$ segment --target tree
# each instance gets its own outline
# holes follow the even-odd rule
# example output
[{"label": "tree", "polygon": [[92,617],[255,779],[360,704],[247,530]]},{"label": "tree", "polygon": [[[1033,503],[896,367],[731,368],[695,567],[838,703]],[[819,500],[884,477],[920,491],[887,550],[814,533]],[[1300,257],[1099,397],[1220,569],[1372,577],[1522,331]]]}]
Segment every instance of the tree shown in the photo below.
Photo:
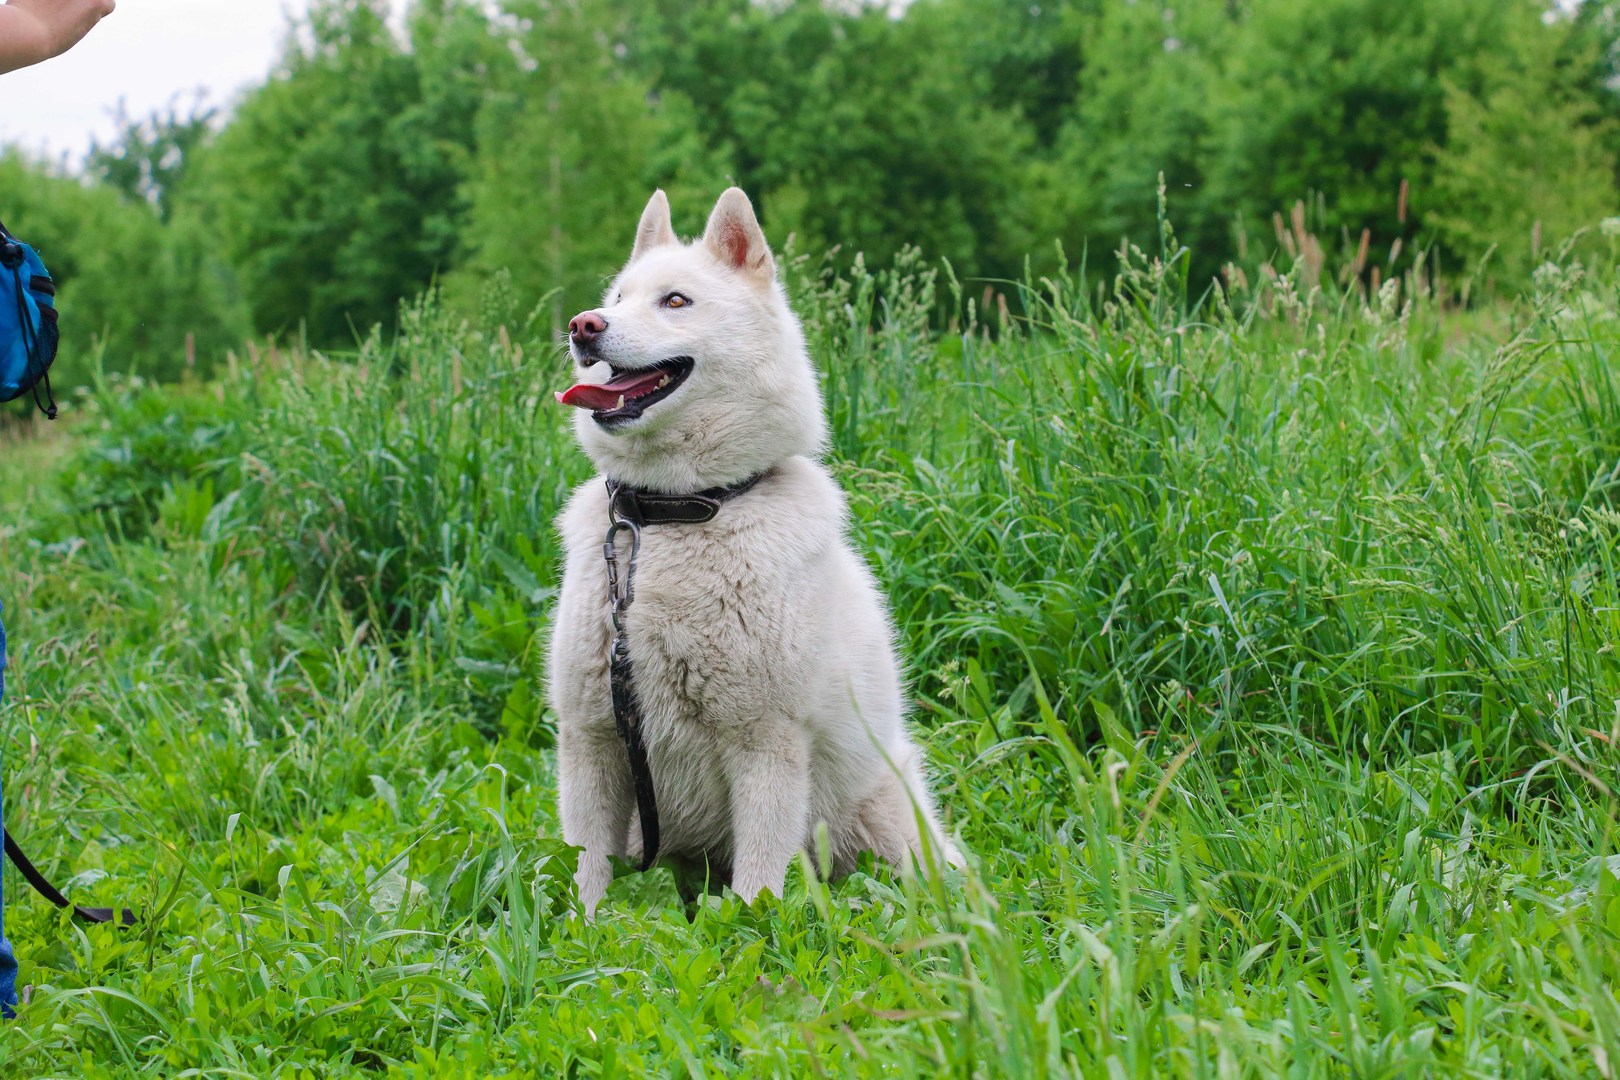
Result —
[{"label": "tree", "polygon": [[1088,59],[1086,36],[1101,10],[1115,6],[1103,0],[1041,0],[1011,5],[1004,0],[919,0],[906,9],[906,18],[939,24],[942,38],[968,70],[983,73],[982,91],[998,106],[1016,111],[1031,127],[1036,145],[1044,150],[1054,145],[1063,126],[1079,104],[1082,72]]},{"label": "tree", "polygon": [[[218,230],[250,298],[255,326],[265,333],[303,328],[320,345],[347,341],[377,323],[391,324],[398,302],[420,291],[452,264],[463,215],[458,191],[473,139],[468,81],[444,76],[445,67],[482,62],[488,26],[475,3],[446,0],[417,6],[410,24],[415,51],[389,32],[384,0],[320,0],[309,11],[307,43],[290,34],[282,61],[269,81],[246,98],[203,161],[210,221]],[[432,75],[425,78],[423,55],[433,55]]]},{"label": "tree", "polygon": [[183,115],[174,99],[164,109],[143,120],[132,120],[119,108],[119,136],[107,144],[94,140],[86,161],[86,172],[131,199],[143,200],[155,207],[162,221],[170,220],[183,197],[185,184],[198,151],[212,134],[218,110],[204,104],[200,95]]},{"label": "tree", "polygon": [[192,218],[165,224],[148,200],[126,198],[107,184],[87,184],[10,151],[0,151],[0,190],[6,192],[6,224],[38,249],[57,283],[63,337],[54,377],[58,388],[83,380],[98,357],[109,370],[139,370],[150,377],[175,378],[193,356],[206,363],[247,336],[247,319],[230,274]]},{"label": "tree", "polygon": [[1447,140],[1436,152],[1435,209],[1429,219],[1434,235],[1471,268],[1495,248],[1490,269],[1509,281],[1523,280],[1558,242],[1616,212],[1614,121],[1604,117],[1589,78],[1596,66],[1590,41],[1585,48],[1569,49],[1574,26],[1564,18],[1545,23],[1536,4],[1518,5],[1519,29],[1508,37],[1506,48],[1481,59],[1483,84],[1473,91],[1452,83],[1446,89]]},{"label": "tree", "polygon": [[1027,204],[1023,182],[1035,158],[1036,138],[1020,111],[994,100],[988,71],[971,63],[959,21],[931,3],[916,5],[901,19],[877,7],[837,8],[811,0],[793,0],[771,8],[733,0],[696,8],[673,0],[646,0],[641,35],[630,56],[653,80],[660,94],[677,93],[692,104],[692,115],[704,145],[719,148],[761,209],[763,225],[776,243],[793,232],[810,251],[842,246],[847,259],[859,250],[878,263],[910,244],[932,256],[947,255],[971,272],[1015,273],[1024,250]]},{"label": "tree", "polygon": [[[1533,0],[1481,5],[1470,0],[1325,0],[1305,6],[1286,0],[1253,0],[1237,24],[1223,59],[1223,74],[1213,88],[1207,161],[1208,200],[1250,224],[1254,235],[1269,235],[1271,214],[1320,192],[1328,214],[1321,228],[1354,244],[1366,228],[1375,250],[1387,250],[1400,238],[1410,258],[1435,206],[1435,151],[1447,141],[1447,86],[1477,87],[1480,58],[1502,51],[1519,24],[1509,11]],[[1396,204],[1404,181],[1410,192],[1410,213],[1400,222]]]},{"label": "tree", "polygon": [[551,324],[561,326],[568,312],[597,303],[603,283],[627,257],[638,211],[655,186],[669,187],[680,204],[690,182],[712,200],[726,174],[702,148],[667,96],[661,100],[622,62],[622,41],[628,27],[625,9],[604,0],[509,0],[504,9],[517,27],[510,41],[515,62],[504,67],[489,92],[476,123],[480,152],[468,185],[470,264],[455,289],[463,294],[497,271],[507,271],[519,296],[532,302],[549,295]]},{"label": "tree", "polygon": [[1158,176],[1164,175],[1175,227],[1199,258],[1193,281],[1206,281],[1230,251],[1227,210],[1206,195],[1210,103],[1221,76],[1220,59],[1228,45],[1233,26],[1225,5],[1217,0],[1191,0],[1185,3],[1108,4],[1087,28],[1085,50],[1089,59],[1080,76],[1077,106],[1060,134],[1055,194],[1058,218],[1049,228],[1072,249],[1088,244],[1092,266],[1111,267],[1111,255],[1125,239],[1156,253]]}]

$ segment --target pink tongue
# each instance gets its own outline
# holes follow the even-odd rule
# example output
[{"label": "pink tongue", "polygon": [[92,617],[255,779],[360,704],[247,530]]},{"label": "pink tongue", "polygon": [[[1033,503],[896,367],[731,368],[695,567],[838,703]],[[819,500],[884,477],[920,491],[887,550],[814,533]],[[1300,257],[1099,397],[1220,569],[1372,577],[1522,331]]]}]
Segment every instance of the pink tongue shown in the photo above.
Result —
[{"label": "pink tongue", "polygon": [[605,384],[579,383],[556,395],[556,400],[564,405],[594,410],[612,410],[619,406],[622,398],[625,402],[655,390],[666,374],[662,369],[654,368],[641,371],[628,372],[615,377]]}]

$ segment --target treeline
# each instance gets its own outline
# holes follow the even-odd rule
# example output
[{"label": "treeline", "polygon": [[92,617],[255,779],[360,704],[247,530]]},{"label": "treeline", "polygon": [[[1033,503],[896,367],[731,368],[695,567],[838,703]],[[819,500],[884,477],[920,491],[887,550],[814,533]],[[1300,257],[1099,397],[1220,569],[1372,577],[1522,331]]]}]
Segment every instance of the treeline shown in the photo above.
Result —
[{"label": "treeline", "polygon": [[1109,271],[1122,240],[1157,250],[1159,174],[1197,288],[1308,240],[1316,258],[1387,278],[1423,258],[1458,280],[1517,284],[1558,241],[1616,211],[1620,137],[1620,1],[1549,5],[1545,0],[916,0],[900,7],[828,0],[415,0],[396,33],[380,0],[318,0],[268,81],[224,112],[173,112],[129,125],[119,141],[93,150],[84,177],[0,153],[0,218],[38,241],[64,284],[70,352],[85,353],[93,330],[107,347],[107,363],[172,376],[192,353],[206,360],[249,334],[301,335],[317,345],[343,344],[392,319],[400,300],[435,284],[471,314],[555,316],[588,303],[625,253],[635,213],[654,185],[670,190],[679,229],[695,232],[719,187],[733,181],[753,194],[773,243],[880,263],[911,244],[968,278],[1013,279],[1067,257]]}]

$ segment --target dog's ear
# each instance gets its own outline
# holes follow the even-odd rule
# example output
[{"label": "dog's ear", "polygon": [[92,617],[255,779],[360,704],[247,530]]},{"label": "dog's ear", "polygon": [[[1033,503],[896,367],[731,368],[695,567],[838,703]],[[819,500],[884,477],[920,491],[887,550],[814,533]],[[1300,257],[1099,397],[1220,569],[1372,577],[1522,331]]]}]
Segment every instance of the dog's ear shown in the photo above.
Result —
[{"label": "dog's ear", "polygon": [[677,239],[672,227],[669,203],[664,192],[660,189],[654,192],[643,212],[637,230],[630,261],[634,262],[652,248],[676,243]]},{"label": "dog's ear", "polygon": [[722,193],[708,221],[702,242],[727,266],[766,281],[774,279],[775,270],[774,261],[749,199],[741,189],[734,187]]}]

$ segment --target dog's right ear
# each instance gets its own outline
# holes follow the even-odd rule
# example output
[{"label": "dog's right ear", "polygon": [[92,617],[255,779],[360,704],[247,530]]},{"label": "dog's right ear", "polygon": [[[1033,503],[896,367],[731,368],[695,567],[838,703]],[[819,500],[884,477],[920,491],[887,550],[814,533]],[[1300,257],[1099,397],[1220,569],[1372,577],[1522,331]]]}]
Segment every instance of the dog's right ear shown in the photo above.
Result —
[{"label": "dog's right ear", "polygon": [[638,226],[630,261],[634,262],[651,249],[678,242],[672,227],[670,209],[666,194],[660,189],[655,191],[645,208]]},{"label": "dog's right ear", "polygon": [[767,282],[775,279],[775,264],[751,203],[746,194],[739,188],[731,187],[721,195],[710,217],[702,240],[715,256],[732,269],[751,274]]}]

